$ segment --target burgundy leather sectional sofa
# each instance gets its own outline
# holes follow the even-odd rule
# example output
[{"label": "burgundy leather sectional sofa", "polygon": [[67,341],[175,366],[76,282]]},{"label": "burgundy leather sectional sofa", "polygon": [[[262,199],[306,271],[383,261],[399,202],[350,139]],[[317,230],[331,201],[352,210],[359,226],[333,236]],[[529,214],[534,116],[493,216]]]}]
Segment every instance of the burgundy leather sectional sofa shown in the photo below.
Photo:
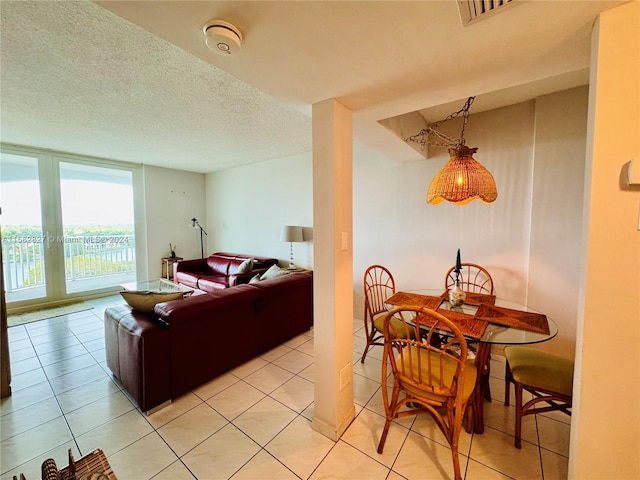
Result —
[{"label": "burgundy leather sectional sofa", "polygon": [[153,314],[139,312],[126,305],[107,308],[104,315],[107,365],[114,375],[137,402],[142,411],[147,412],[182,394],[310,329],[313,322],[313,276],[305,273],[291,273],[253,284],[244,284],[178,300],[157,304]]},{"label": "burgundy leather sectional sofa", "polygon": [[[279,264],[276,258],[258,257],[225,252],[218,252],[210,255],[206,258],[202,259],[188,260],[175,263],[173,281],[200,290],[209,292],[230,287],[237,285],[249,283],[250,279],[258,273],[263,274],[270,266]],[[244,262],[253,259],[251,268],[247,270],[240,269]]]}]

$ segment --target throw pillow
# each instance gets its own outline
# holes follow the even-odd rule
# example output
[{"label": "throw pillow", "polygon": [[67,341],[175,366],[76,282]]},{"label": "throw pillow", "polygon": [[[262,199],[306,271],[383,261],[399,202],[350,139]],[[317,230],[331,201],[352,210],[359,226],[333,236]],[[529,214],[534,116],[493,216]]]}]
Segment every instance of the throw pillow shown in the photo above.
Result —
[{"label": "throw pillow", "polygon": [[250,279],[249,284],[259,283],[261,280],[261,276],[260,274],[256,274]]},{"label": "throw pillow", "polygon": [[156,304],[169,301],[183,298],[184,292],[162,292],[140,291],[122,291],[120,294],[131,308],[135,310],[148,313],[152,312]]},{"label": "throw pillow", "polygon": [[288,271],[281,268],[277,265],[272,265],[260,278],[261,280],[265,280],[278,277],[278,276],[285,275],[289,273]]},{"label": "throw pillow", "polygon": [[249,258],[242,262],[238,267],[238,273],[245,273],[250,272],[253,268],[254,264],[254,260],[253,258]]}]

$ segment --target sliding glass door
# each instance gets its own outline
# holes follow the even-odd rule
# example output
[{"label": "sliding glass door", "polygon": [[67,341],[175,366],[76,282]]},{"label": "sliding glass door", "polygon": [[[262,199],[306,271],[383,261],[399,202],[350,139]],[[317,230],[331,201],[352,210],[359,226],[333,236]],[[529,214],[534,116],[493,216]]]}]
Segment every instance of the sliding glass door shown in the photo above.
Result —
[{"label": "sliding glass door", "polygon": [[76,163],[60,162],[60,189],[65,268],[66,292],[71,293],[83,292],[134,281],[136,273],[132,172]]},{"label": "sliding glass door", "polygon": [[118,165],[46,154],[29,155],[3,149],[0,158],[1,187],[3,267],[8,306],[21,306],[36,303],[51,303],[109,290],[136,279],[136,257],[135,250],[133,169]]},{"label": "sliding glass door", "polygon": [[45,278],[47,267],[45,260],[45,237],[42,222],[41,198],[39,176],[39,160],[34,157],[2,153],[0,159],[0,204],[2,208],[1,222],[2,226],[3,271],[7,303],[45,298],[47,294]]}]

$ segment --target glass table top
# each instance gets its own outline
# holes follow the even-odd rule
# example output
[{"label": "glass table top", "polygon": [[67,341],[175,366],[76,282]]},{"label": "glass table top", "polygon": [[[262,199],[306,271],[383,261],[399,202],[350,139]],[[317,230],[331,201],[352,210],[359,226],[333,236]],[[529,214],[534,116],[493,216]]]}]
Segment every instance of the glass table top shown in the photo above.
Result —
[{"label": "glass table top", "polygon": [[157,293],[164,293],[183,292],[187,294],[193,293],[193,289],[162,278],[150,280],[126,283],[121,285],[122,288],[127,291],[147,291]]},{"label": "glass table top", "polygon": [[[531,344],[543,342],[551,339],[557,335],[558,331],[557,324],[548,316],[546,316],[549,328],[549,334],[531,331],[489,323],[480,339],[473,339],[473,341],[495,344]],[[443,298],[437,309],[449,310],[474,316],[479,307],[475,305],[465,304],[458,307],[452,307],[447,298]],[[537,313],[544,313],[519,304],[501,299],[496,297],[495,306],[528,312]],[[425,289],[421,290],[410,290],[410,293],[438,297],[442,295],[444,289]],[[396,305],[389,305],[386,308],[393,309]]]}]

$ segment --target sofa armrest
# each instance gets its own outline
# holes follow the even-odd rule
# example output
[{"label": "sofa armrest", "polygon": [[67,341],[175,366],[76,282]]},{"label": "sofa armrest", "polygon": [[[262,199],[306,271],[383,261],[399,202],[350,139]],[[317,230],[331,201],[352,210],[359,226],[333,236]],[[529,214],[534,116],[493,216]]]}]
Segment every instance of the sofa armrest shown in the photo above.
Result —
[{"label": "sofa armrest", "polygon": [[157,324],[151,315],[135,311],[125,304],[107,308],[104,314],[104,322],[107,366],[136,401],[142,411],[148,411],[171,399],[170,333],[168,329]]}]

